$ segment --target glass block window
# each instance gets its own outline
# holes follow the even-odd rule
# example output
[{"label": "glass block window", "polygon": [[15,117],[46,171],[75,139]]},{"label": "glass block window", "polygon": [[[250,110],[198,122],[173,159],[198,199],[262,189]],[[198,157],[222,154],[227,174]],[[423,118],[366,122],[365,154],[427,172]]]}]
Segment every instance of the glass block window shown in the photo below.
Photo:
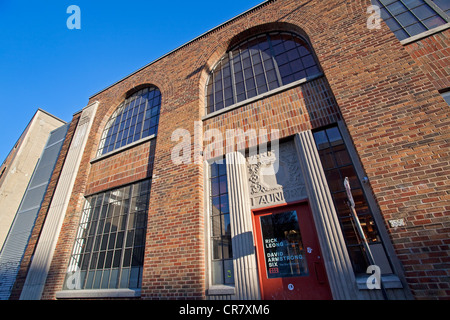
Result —
[{"label": "glass block window", "polygon": [[161,95],[159,90],[154,87],[142,89],[129,97],[118,107],[109,120],[105,128],[101,138],[97,155],[100,156],[107,153],[141,139],[157,133],[159,119],[161,100]]},{"label": "glass block window", "polygon": [[226,164],[224,159],[222,164],[214,163],[210,164],[210,206],[211,210],[210,219],[211,261],[212,285],[223,284],[233,284],[234,280],[233,257],[231,239],[231,228],[227,186]]},{"label": "glass block window", "polygon": [[362,239],[360,239],[355,227],[350,208],[347,204],[348,200],[344,184],[345,177],[349,178],[350,185],[352,189],[352,195],[354,199],[356,212],[372,251],[376,254],[376,262],[380,267],[383,273],[390,273],[391,270],[382,245],[381,239],[370,208],[365,197],[361,184],[358,178],[353,164],[338,127],[336,126],[330,128],[319,130],[314,132],[314,137],[326,178],[334,203],[352,264],[356,274],[364,274],[369,266],[364,250]]},{"label": "glass block window", "polygon": [[285,85],[320,73],[315,57],[306,41],[292,33],[282,32],[263,34],[243,42],[228,52],[216,65],[210,75],[207,85],[206,114],[211,113]]},{"label": "glass block window", "polygon": [[141,284],[147,221],[147,215],[150,191],[150,179],[135,184],[101,193],[91,196],[86,199],[68,268],[64,289],[106,289],[129,288],[140,288]]},{"label": "glass block window", "polygon": [[400,41],[421,33],[443,25],[449,22],[450,1],[446,0],[372,0],[372,4],[379,6],[381,10],[381,17]]}]

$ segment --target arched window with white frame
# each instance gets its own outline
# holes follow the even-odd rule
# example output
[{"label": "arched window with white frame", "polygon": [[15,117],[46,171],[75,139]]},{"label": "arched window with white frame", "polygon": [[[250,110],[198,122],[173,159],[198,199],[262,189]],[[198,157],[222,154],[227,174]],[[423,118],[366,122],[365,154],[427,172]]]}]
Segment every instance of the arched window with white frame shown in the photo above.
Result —
[{"label": "arched window with white frame", "polygon": [[227,52],[215,66],[210,75],[206,87],[206,114],[212,113],[294,82],[314,77],[321,74],[321,72],[313,52],[305,39],[291,32],[271,32],[259,35],[242,42]]},{"label": "arched window with white frame", "polygon": [[103,155],[132,143],[144,138],[157,134],[161,102],[161,94],[158,88],[151,86],[138,91],[126,98],[122,104],[118,107],[109,120],[103,132],[99,145],[97,156]]}]

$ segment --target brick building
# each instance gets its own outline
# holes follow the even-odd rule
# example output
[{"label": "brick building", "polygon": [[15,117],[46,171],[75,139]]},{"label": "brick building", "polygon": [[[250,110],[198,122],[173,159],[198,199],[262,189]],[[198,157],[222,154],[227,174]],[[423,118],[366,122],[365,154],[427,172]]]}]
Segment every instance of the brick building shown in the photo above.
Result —
[{"label": "brick building", "polygon": [[59,151],[58,136],[64,139],[65,122],[39,108],[35,113],[0,167],[0,300],[8,299],[15,281],[21,260],[36,219],[42,199],[47,191],[47,184],[57,160]]},{"label": "brick building", "polygon": [[0,248],[2,248],[12,223],[21,203],[22,197],[28,186],[34,170],[39,160],[50,132],[65,124],[63,121],[50,114],[42,109],[38,109],[30,120],[26,127],[3,162],[0,167]]},{"label": "brick building", "polygon": [[[448,2],[436,0],[400,1],[383,0],[319,1],[268,0],[198,37],[90,97],[87,107],[74,115],[24,257],[10,299],[76,299],[80,298],[187,299],[449,299],[449,144],[448,93],[450,83]],[[348,177],[354,206],[344,185]]]}]

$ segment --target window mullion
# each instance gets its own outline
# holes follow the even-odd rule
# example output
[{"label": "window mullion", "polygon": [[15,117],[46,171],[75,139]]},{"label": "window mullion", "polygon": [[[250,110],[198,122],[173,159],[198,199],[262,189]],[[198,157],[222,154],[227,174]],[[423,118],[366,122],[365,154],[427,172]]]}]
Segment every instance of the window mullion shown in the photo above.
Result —
[{"label": "window mullion", "polygon": [[431,0],[424,0],[424,2],[430,6],[437,14],[447,22],[449,22],[450,21],[448,15],[437,5]]},{"label": "window mullion", "polygon": [[219,63],[216,67],[212,72],[212,89],[213,105],[213,112],[216,111],[216,78],[215,71],[220,64],[221,67],[221,62],[219,62]]},{"label": "window mullion", "polygon": [[267,77],[267,72],[265,66],[264,60],[262,55],[262,51],[260,50],[259,49],[259,54],[261,62],[261,64],[263,71],[265,81],[267,89],[267,91],[270,91],[268,78]]},{"label": "window mullion", "polygon": [[273,48],[270,35],[268,33],[267,37],[270,50],[272,58],[272,61],[274,65],[274,69],[276,73],[278,81],[279,86],[282,86],[283,84],[281,76],[276,59],[275,58],[275,52]]},{"label": "window mullion", "polygon": [[[137,100],[137,98],[134,98],[132,102],[130,103],[129,108],[127,113],[127,117],[125,118],[125,122],[124,137],[123,135],[121,145],[125,140],[125,146],[127,143],[126,141],[128,140],[131,129],[131,123],[135,106],[136,106]],[[128,120],[129,122],[128,127],[127,124]],[[126,132],[126,136],[125,134]]]},{"label": "window mullion", "polygon": [[[209,110],[208,111],[209,105],[209,101],[210,97],[208,93],[208,87],[210,84],[210,80],[211,82],[212,78],[213,78],[212,73],[209,77],[205,87],[205,115],[207,115]],[[213,97],[214,97],[214,93],[212,92]]]},{"label": "window mullion", "polygon": [[234,67],[232,51],[230,51],[228,55],[230,63],[230,69],[232,86],[233,94],[233,104],[236,103],[237,103],[237,97],[236,84]]},{"label": "window mullion", "polygon": [[[137,127],[140,110],[140,109],[143,99],[142,93],[140,97],[139,103],[134,109],[136,113],[133,112],[131,120],[132,123],[133,121],[133,117],[135,117],[135,121],[134,128],[132,135],[130,135],[132,140],[130,141],[135,142],[134,137],[138,131],[138,125]],[[141,132],[139,138],[140,139],[141,137]],[[142,124],[141,122],[141,126],[142,128]]]},{"label": "window mullion", "polygon": [[[404,12],[408,12],[412,14],[417,21],[418,22],[424,27],[428,30],[430,29],[422,22],[422,21],[412,10],[407,7],[403,0],[399,0],[402,4],[408,10]],[[402,26],[403,30],[405,30],[411,37],[411,34],[405,28],[411,26],[415,24],[415,21],[414,23],[407,25],[408,26]],[[403,15],[403,12],[402,13]]]},{"label": "window mullion", "polygon": [[[92,257],[94,254],[95,245],[97,242],[97,236],[100,234],[99,231],[104,231],[99,229],[101,214],[102,210],[100,209],[99,214],[97,219],[97,223],[95,227],[95,232],[93,236],[94,240],[92,246],[92,250],[90,256],[88,268],[86,276],[86,280],[87,282],[88,275],[88,271],[92,271],[94,272],[92,282],[93,284],[95,280],[95,272],[96,274],[98,260],[101,248],[101,243],[102,237],[100,237],[99,242],[99,248],[97,252],[98,253],[97,258],[96,265],[92,268],[91,269]],[[96,197],[93,207],[93,209],[92,213],[94,213],[96,207],[97,199]],[[101,204],[103,204],[103,197],[104,195],[102,193],[102,200]],[[99,207],[101,208],[102,206]]]},{"label": "window mullion", "polygon": [[[252,71],[253,80],[255,85],[256,96],[259,95],[258,84],[257,86],[256,76],[254,68],[254,65],[252,55],[250,49],[248,49],[249,54],[249,58]],[[261,62],[262,64],[262,61]]]},{"label": "window mullion", "polygon": [[[96,270],[100,270],[101,272],[101,278],[99,282],[100,288],[103,280],[103,276],[105,269],[106,258],[107,250],[109,239],[109,232],[110,234],[109,230],[108,233],[104,233],[104,231],[106,226],[106,222],[109,213],[107,207],[105,218],[105,222],[103,226],[103,230],[98,230],[101,232],[99,252],[99,258],[102,251],[103,253],[104,251],[104,257],[102,265],[100,267],[96,267]],[[106,234],[107,240],[105,250],[102,250],[101,247],[103,243],[103,239]],[[103,207],[104,198],[105,194],[102,195],[102,200],[100,208],[104,208]],[[102,209],[100,209],[100,213],[99,214],[101,213]]]},{"label": "window mullion", "polygon": [[223,107],[221,108],[225,108],[225,101],[226,103],[225,95],[225,91],[224,74],[224,58],[221,63],[222,66],[221,71],[221,80],[222,89],[221,91],[222,95],[222,99]]},{"label": "window mullion", "polygon": [[120,119],[118,123],[118,125],[117,132],[115,137],[113,146],[113,150],[117,148],[115,147],[118,140],[120,127],[124,116],[124,112],[123,112],[126,107],[127,101],[126,99],[122,106],[122,109],[120,113]]},{"label": "window mullion", "polygon": [[[140,129],[139,139],[141,139],[143,135],[143,129],[145,121],[145,119],[147,112],[147,108],[149,104],[149,98],[145,99],[145,104],[143,114],[142,120],[139,131]],[[147,93],[148,96],[150,92],[150,89]],[[139,114],[138,112],[138,116],[139,118]],[[136,129],[137,131],[137,127],[136,125]],[[151,110],[150,111],[151,113]]]},{"label": "window mullion", "polygon": [[245,75],[244,66],[242,58],[242,50],[240,45],[239,48],[239,60],[241,65],[243,81],[244,88],[245,100],[248,99],[247,88]]},{"label": "window mullion", "polygon": [[385,9],[396,22],[400,27],[401,28],[394,31],[394,32],[399,30],[403,30],[404,32],[408,34],[409,38],[410,37],[412,36],[410,32],[407,31],[405,26],[403,26],[401,22],[397,19],[396,15],[393,14],[387,7],[383,5]]},{"label": "window mullion", "polygon": [[[401,13],[408,12],[418,21],[411,24],[404,26],[397,18],[398,14],[394,14],[388,9],[386,5],[380,3],[383,7],[389,14],[392,19],[400,26],[400,29],[391,31],[395,32],[399,30],[403,30],[410,38],[416,34],[411,34],[406,28],[411,26],[417,23],[422,26],[427,30],[430,30],[430,28],[424,24],[424,22],[405,4],[404,0],[398,0],[398,2],[402,4],[407,10]],[[447,22],[450,22],[448,15],[438,6],[431,0],[424,0],[424,4],[429,6],[433,10],[435,14],[443,19]],[[415,7],[418,8],[419,6]]]},{"label": "window mullion", "polygon": [[129,203],[128,210],[126,214],[126,222],[124,230],[124,236],[122,246],[120,262],[118,269],[119,269],[117,283],[118,287],[120,287],[122,275],[124,258],[125,254],[126,243],[128,235],[128,230],[131,208],[133,191],[136,186],[137,185],[132,185],[130,186],[129,195]]},{"label": "window mullion", "polygon": [[[140,188],[141,183],[136,183],[127,187],[123,187],[110,192],[106,192],[87,198],[78,227],[78,234],[82,233],[87,222],[89,229],[85,237],[76,236],[69,263],[69,269],[77,267],[81,268],[84,264],[86,269],[83,270],[86,274],[80,289],[94,289],[117,288],[123,279],[122,274],[125,257],[125,247],[130,251],[130,268],[133,263],[133,255],[137,246],[140,251],[145,247],[145,243],[137,243],[134,235],[129,240],[132,242],[127,246],[128,229],[143,231],[145,236],[145,231],[147,223],[141,220],[136,228],[131,225],[130,217],[130,213],[138,210],[131,206],[131,201],[133,197],[133,190],[138,191],[136,188]],[[81,252],[77,247],[79,239],[88,242],[88,238],[92,240],[89,251],[86,246]],[[127,273],[127,287],[132,288],[139,287],[141,279],[140,277],[131,283],[129,278],[132,273]],[[148,197],[144,194],[136,191],[135,197],[136,203],[141,200]],[[118,246],[118,233],[123,233],[122,244]],[[143,261],[139,261],[135,266],[142,268]],[[126,209],[124,201],[129,201],[130,205]],[[119,223],[115,229],[111,228],[114,223]],[[100,265],[100,256],[104,256],[102,264]],[[148,201],[146,201],[145,210],[148,210]],[[88,237],[91,232],[93,237]],[[106,219],[112,220],[108,223]],[[98,259],[93,259],[95,255]]]},{"label": "window mullion", "polygon": [[[84,288],[88,278],[89,272],[91,268],[90,268],[93,252],[96,239],[95,232],[92,237],[93,239],[91,250],[89,254],[88,262],[87,266],[85,280],[84,278],[83,284],[80,284],[81,288]],[[89,228],[87,231],[87,239],[89,239],[89,233],[91,226],[92,221],[89,221],[89,217],[87,218],[88,222]],[[93,213],[94,208],[95,210],[95,205],[94,207],[90,206],[92,207],[88,210],[91,210],[91,216]],[[98,220],[97,223],[96,228],[97,230],[98,224]],[[80,253],[83,253],[83,251],[80,251]],[[84,211],[83,214],[85,213]]]}]

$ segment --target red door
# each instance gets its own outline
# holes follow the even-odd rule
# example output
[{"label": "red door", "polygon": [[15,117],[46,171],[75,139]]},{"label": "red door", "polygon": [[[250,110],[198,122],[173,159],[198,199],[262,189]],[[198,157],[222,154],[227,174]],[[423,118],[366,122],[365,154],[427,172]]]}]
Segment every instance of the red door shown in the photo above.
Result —
[{"label": "red door", "polygon": [[261,292],[263,300],[321,300],[332,299],[330,288],[322,260],[317,234],[309,207],[307,203],[303,203],[267,209],[254,211],[254,222]]}]

